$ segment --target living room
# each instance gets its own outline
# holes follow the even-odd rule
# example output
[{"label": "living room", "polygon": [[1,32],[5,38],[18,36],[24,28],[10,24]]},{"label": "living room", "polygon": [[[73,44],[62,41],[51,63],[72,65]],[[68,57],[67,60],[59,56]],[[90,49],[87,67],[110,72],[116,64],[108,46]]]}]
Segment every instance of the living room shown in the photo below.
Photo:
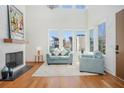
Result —
[{"label": "living room", "polygon": [[[17,78],[11,79],[13,80],[5,83],[6,79],[0,81],[0,87],[60,87],[124,87],[124,83],[119,79],[116,78],[117,74],[116,59],[116,28],[116,14],[124,9],[124,5],[99,5],[101,6],[93,5],[32,5],[28,6],[20,5],[11,6],[1,5],[0,8],[0,61],[1,59],[0,71],[6,71],[8,65],[13,69],[10,69],[13,73],[17,71],[22,72],[20,75],[17,75]],[[13,16],[17,19],[19,15],[19,17],[24,18],[20,22],[24,21],[20,26],[20,31],[22,31],[21,35],[15,31],[16,35],[12,32],[14,21],[11,23]],[[94,59],[88,60],[87,56],[94,56],[95,52],[102,56],[100,60],[102,63],[98,62],[94,65],[90,64]],[[7,65],[8,59],[12,61],[10,56],[12,52],[12,56],[19,58],[13,58],[18,62],[22,61],[18,65],[14,65],[15,67],[11,64]],[[64,57],[62,60],[60,56],[66,55],[67,52],[69,56],[70,55],[69,59]],[[47,56],[49,54],[54,56],[54,60],[54,61]],[[31,65],[31,67],[24,66],[27,64]],[[64,49],[68,47],[69,52]],[[88,69],[88,65],[86,64],[89,62],[90,66]],[[68,82],[66,83],[61,85],[61,82]],[[87,57],[83,59],[81,54],[84,54],[83,57]],[[34,83],[27,82],[27,79]],[[27,83],[22,85],[22,81]],[[80,84],[81,80],[85,83]],[[54,83],[53,80],[56,80],[57,83]],[[89,81],[89,83],[86,83],[85,80]],[[95,82],[99,82],[99,84],[93,83]],[[12,14],[17,13],[17,18],[16,15]],[[85,66],[84,62],[87,61]],[[53,48],[56,51],[52,51]],[[0,76],[2,79],[2,73]],[[119,78],[123,79],[123,76]],[[102,39],[100,42],[100,37]],[[60,57],[56,57],[55,57],[56,55]],[[96,77],[98,79],[95,81]]]}]

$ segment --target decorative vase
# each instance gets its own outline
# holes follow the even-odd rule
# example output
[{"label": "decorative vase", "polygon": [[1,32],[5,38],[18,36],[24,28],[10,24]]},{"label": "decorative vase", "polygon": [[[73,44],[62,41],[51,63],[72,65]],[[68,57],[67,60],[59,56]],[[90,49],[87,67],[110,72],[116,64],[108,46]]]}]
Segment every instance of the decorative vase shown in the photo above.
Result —
[{"label": "decorative vase", "polygon": [[12,77],[13,75],[13,69],[11,68],[9,68],[9,77]]},{"label": "decorative vase", "polygon": [[7,66],[5,66],[1,71],[2,79],[7,79],[9,70]]}]

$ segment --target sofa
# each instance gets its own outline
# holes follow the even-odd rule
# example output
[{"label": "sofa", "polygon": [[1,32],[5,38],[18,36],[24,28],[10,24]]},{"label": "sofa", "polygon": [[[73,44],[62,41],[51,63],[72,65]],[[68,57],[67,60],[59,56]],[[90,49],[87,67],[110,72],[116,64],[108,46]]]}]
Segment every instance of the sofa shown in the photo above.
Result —
[{"label": "sofa", "polygon": [[63,48],[55,48],[51,50],[50,51],[46,56],[47,57],[47,61],[48,65],[51,64],[72,64],[73,56],[71,50],[70,50],[66,48],[62,47]]},{"label": "sofa", "polygon": [[98,51],[97,51],[92,54],[81,54],[79,58],[80,63],[79,70],[80,68],[80,72],[90,72],[95,73],[104,74],[104,57],[102,53]]},{"label": "sofa", "polygon": [[73,58],[73,56],[71,52],[69,55],[63,56],[52,56],[51,54],[47,54],[47,61],[48,65],[53,64],[72,64]]}]

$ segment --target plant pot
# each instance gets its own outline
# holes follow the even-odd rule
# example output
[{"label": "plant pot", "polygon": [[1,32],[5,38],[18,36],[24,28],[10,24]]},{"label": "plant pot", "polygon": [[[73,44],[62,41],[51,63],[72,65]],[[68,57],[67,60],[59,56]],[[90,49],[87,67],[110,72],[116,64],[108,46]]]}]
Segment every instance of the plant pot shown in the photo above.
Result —
[{"label": "plant pot", "polygon": [[9,68],[8,73],[9,73],[9,77],[12,77],[13,75],[13,69],[11,68]]},{"label": "plant pot", "polygon": [[1,72],[2,78],[3,79],[7,79],[8,75],[8,72]]},{"label": "plant pot", "polygon": [[5,67],[1,70],[2,79],[7,79],[9,70],[7,66],[3,66]]}]

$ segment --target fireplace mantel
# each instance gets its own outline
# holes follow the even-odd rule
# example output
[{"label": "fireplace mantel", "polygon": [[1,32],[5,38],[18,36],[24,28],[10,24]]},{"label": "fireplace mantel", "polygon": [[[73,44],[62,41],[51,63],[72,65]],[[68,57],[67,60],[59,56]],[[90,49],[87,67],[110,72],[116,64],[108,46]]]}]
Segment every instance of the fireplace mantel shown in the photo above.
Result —
[{"label": "fireplace mantel", "polygon": [[10,43],[23,44],[27,44],[29,42],[25,40],[20,40],[7,38],[4,38],[3,41],[5,43]]}]

